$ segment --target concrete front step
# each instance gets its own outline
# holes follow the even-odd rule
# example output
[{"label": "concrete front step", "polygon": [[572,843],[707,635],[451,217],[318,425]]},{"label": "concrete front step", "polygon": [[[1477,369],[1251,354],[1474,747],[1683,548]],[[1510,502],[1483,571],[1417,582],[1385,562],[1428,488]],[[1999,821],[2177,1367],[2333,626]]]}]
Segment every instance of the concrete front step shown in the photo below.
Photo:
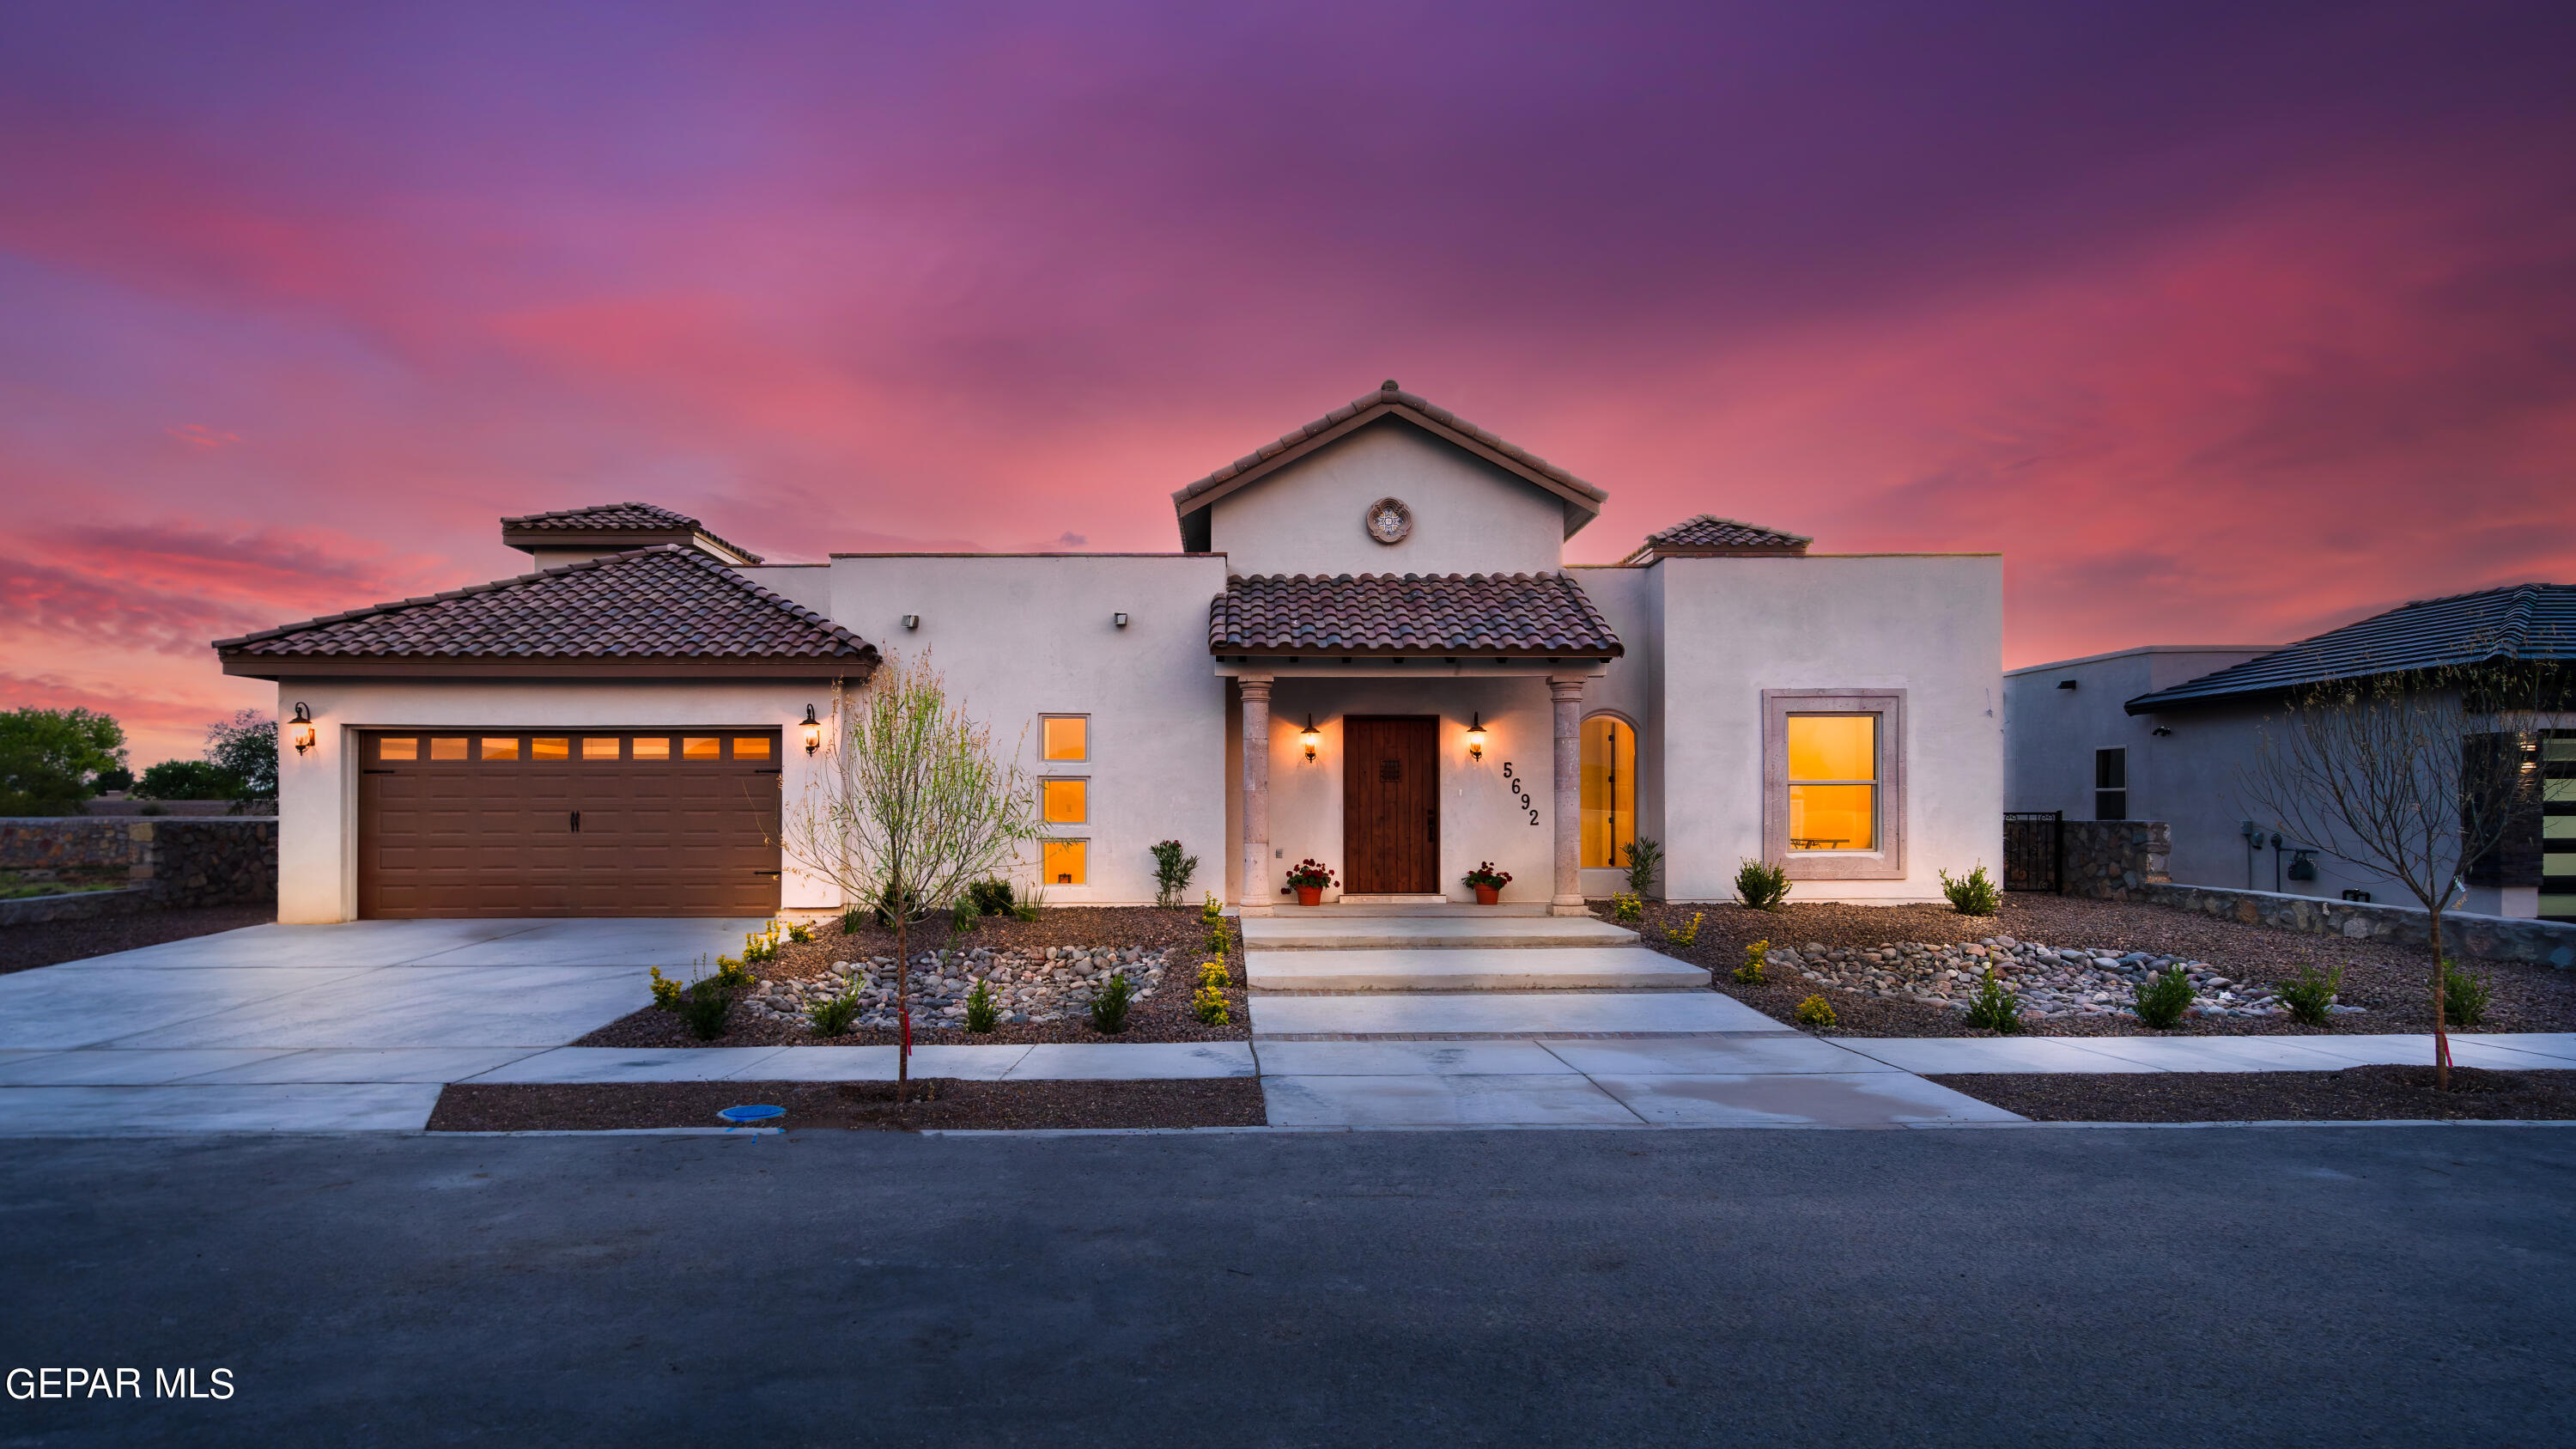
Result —
[{"label": "concrete front step", "polygon": [[1242,937],[1246,951],[1304,951],[1508,949],[1611,949],[1636,947],[1637,933],[1590,918],[1417,915],[1334,915],[1255,917],[1241,921]]},{"label": "concrete front step", "polygon": [[1246,956],[1248,984],[1253,991],[1322,991],[1343,992],[1699,989],[1710,985],[1708,971],[1641,947],[1526,947],[1506,949],[1487,946],[1444,949],[1249,950]]}]

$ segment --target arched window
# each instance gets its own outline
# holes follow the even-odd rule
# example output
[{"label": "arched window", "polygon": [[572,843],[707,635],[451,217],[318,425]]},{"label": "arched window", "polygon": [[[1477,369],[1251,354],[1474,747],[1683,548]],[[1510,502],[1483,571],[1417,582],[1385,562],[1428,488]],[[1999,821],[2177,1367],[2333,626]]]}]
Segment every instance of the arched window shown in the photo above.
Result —
[{"label": "arched window", "polygon": [[1581,733],[1581,866],[1589,868],[1625,868],[1625,848],[1636,837],[1636,733],[1633,726],[1619,716],[1602,714],[1584,720]]}]

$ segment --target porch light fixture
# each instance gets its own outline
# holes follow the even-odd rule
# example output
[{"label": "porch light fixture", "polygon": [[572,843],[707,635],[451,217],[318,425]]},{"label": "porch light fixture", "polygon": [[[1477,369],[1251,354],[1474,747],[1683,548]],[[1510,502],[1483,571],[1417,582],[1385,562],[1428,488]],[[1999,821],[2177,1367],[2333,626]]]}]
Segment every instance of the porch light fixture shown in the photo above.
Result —
[{"label": "porch light fixture", "polygon": [[1124,612],[1115,612],[1112,616],[1114,627],[1123,629],[1129,625],[1129,615]]},{"label": "porch light fixture", "polygon": [[822,734],[822,726],[816,715],[814,706],[808,703],[801,726],[804,750],[810,756],[818,752]]},{"label": "porch light fixture", "polygon": [[917,614],[907,614],[901,616],[903,627],[908,631],[918,629],[921,617]]},{"label": "porch light fixture", "polygon": [[1481,714],[1477,711],[1466,734],[1466,739],[1471,757],[1480,760],[1483,754],[1487,733],[1481,723]]},{"label": "porch light fixture", "polygon": [[1305,761],[1312,762],[1316,760],[1320,736],[1309,712],[1305,725],[1300,734]]},{"label": "porch light fixture", "polygon": [[289,727],[290,740],[299,755],[308,752],[316,744],[316,730],[307,705],[299,700],[294,706],[294,712]]}]

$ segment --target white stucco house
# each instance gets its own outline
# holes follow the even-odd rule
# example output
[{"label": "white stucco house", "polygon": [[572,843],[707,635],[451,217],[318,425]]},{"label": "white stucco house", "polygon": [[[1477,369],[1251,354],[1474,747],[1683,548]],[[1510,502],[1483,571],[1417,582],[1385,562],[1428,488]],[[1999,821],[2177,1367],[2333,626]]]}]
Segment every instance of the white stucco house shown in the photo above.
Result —
[{"label": "white stucco house", "polygon": [[219,641],[226,672],[277,681],[284,738],[280,915],[289,922],[423,915],[746,914],[835,910],[843,903],[781,857],[779,826],[831,749],[833,713],[888,653],[926,654],[956,692],[1042,777],[1049,840],[1021,869],[1055,903],[1131,904],[1153,899],[1151,844],[1176,838],[1204,861],[1199,881],[1253,913],[1292,908],[1283,873],[1306,856],[1336,869],[1340,899],[1472,900],[1460,876],[1485,860],[1514,876],[1502,898],[1572,914],[1620,887],[1624,846],[1641,834],[1665,845],[1661,893],[1674,900],[1724,900],[1745,857],[1782,860],[1807,899],[1936,900],[1936,870],[2001,865],[2000,558],[1991,554],[1816,554],[1804,537],[1703,515],[1653,534],[1617,566],[1567,567],[1565,540],[1600,521],[1605,491],[1390,383],[1173,494],[1180,550],[1164,554],[834,554],[823,564],[769,564],[678,513],[631,503],[504,519],[504,541],[531,553],[539,572]]}]

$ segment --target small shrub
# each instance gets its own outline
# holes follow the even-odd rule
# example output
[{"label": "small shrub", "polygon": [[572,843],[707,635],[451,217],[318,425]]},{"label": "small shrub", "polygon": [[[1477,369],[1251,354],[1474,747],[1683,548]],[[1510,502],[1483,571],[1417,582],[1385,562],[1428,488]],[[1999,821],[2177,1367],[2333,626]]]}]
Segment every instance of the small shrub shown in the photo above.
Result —
[{"label": "small shrub", "polygon": [[1207,954],[1221,958],[1228,954],[1233,944],[1233,929],[1231,921],[1220,915],[1208,923],[1207,938]]},{"label": "small shrub", "polygon": [[1198,1020],[1207,1025],[1220,1026],[1230,1024],[1230,1012],[1225,994],[1219,986],[1202,985],[1193,996],[1192,1009]]},{"label": "small shrub", "polygon": [[1158,842],[1149,848],[1156,862],[1155,871],[1158,887],[1156,904],[1160,907],[1170,908],[1179,906],[1199,863],[1197,857],[1185,855],[1181,841],[1175,839]]},{"label": "small shrub", "polygon": [[1790,884],[1784,866],[1746,858],[1741,864],[1736,881],[1737,895],[1747,908],[1766,911],[1777,910],[1790,893]]},{"label": "small shrub", "polygon": [[873,908],[874,922],[879,929],[891,930],[894,925],[895,908],[899,904],[904,917],[908,921],[918,921],[925,917],[927,910],[917,893],[905,891],[898,903],[893,890],[889,889],[881,893]]},{"label": "small shrub", "polygon": [[1734,971],[1734,979],[1739,983],[1753,985],[1767,984],[1765,975],[1769,945],[1766,939],[1749,944],[1745,964]]},{"label": "small shrub", "polygon": [[2339,989],[2343,974],[2342,968],[2338,967],[2328,974],[2321,975],[2306,967],[2302,967],[2296,980],[2277,984],[2275,990],[2294,1021],[2306,1025],[2324,1025],[2330,1018],[2330,1008]]},{"label": "small shrub", "polygon": [[999,1009],[991,994],[986,980],[978,977],[965,1001],[965,1026],[970,1033],[988,1033],[994,1030],[999,1021]]},{"label": "small shrub", "polygon": [[718,957],[718,971],[685,986],[662,976],[657,967],[651,970],[651,990],[655,1007],[678,1014],[693,1035],[701,1040],[713,1040],[723,1034],[727,1015],[738,994],[755,980],[740,960]]},{"label": "small shrub", "polygon": [[1013,888],[1008,881],[990,878],[969,883],[965,891],[965,900],[978,917],[1010,914],[1014,903]]},{"label": "small shrub", "polygon": [[840,922],[840,932],[845,936],[857,934],[866,923],[868,914],[864,907],[848,906],[843,911]]},{"label": "small shrub", "polygon": [[1971,1001],[1967,1014],[1969,1026],[1993,1030],[2002,1034],[2014,1034],[2022,1029],[2019,999],[2002,985],[1992,966],[1987,966],[1979,991]]},{"label": "small shrub", "polygon": [[2491,1002],[2492,990],[2490,977],[2473,976],[2445,958],[2443,962],[2443,1013],[2446,1025],[2453,1027],[2475,1027],[2483,1021]]},{"label": "small shrub", "polygon": [[1634,892],[1621,892],[1614,895],[1612,903],[1615,920],[1624,923],[1634,923],[1642,920],[1642,899]]},{"label": "small shrub", "polygon": [[1795,1018],[1800,1025],[1818,1029],[1830,1029],[1838,1024],[1837,1014],[1829,1000],[1823,994],[1812,994],[1799,1003],[1795,1012]]},{"label": "small shrub", "polygon": [[1127,1026],[1133,991],[1132,986],[1123,972],[1112,973],[1107,983],[1097,992],[1089,1006],[1091,1024],[1095,1030],[1104,1034],[1118,1034]]},{"label": "small shrub", "polygon": [[1623,848],[1626,877],[1630,894],[1642,898],[1652,894],[1654,889],[1654,877],[1665,854],[1658,841],[1640,835]]},{"label": "small shrub", "polygon": [[826,1037],[835,1037],[847,1033],[860,1012],[861,1003],[856,990],[849,990],[808,1007],[807,1015],[817,1034]]},{"label": "small shrub", "polygon": [[1215,893],[1209,892],[1205,896],[1201,911],[1202,921],[1212,927],[1224,920],[1223,903]]},{"label": "small shrub", "polygon": [[779,939],[778,928],[774,925],[765,931],[746,933],[744,953],[741,959],[744,963],[765,963],[776,959]]},{"label": "small shrub", "polygon": [[1696,911],[1685,925],[1677,927],[1667,927],[1665,933],[1667,941],[1673,945],[1687,948],[1694,944],[1705,914]]},{"label": "small shrub", "polygon": [[2155,974],[2135,987],[2133,1008],[2141,1022],[2154,1029],[2169,1029],[2178,1023],[2192,1004],[2194,993],[2186,972],[2182,967],[2177,966]]},{"label": "small shrub", "polygon": [[1202,989],[1211,987],[1222,990],[1230,984],[1230,974],[1224,964],[1218,961],[1202,962],[1199,972],[1199,984]]},{"label": "small shrub", "polygon": [[1966,877],[1954,879],[1944,870],[1936,871],[1945,895],[1957,913],[1972,916],[1994,916],[2000,906],[2000,891],[1981,862]]}]

